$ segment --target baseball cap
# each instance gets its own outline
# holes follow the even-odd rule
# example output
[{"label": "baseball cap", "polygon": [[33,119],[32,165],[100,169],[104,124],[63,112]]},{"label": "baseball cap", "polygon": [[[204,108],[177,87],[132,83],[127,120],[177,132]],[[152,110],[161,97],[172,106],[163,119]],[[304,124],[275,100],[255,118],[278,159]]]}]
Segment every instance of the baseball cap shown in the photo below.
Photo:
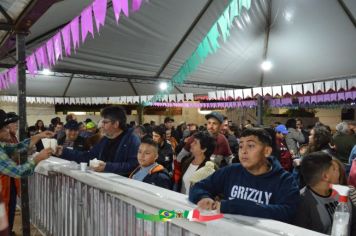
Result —
[{"label": "baseball cap", "polygon": [[214,118],[218,120],[221,124],[224,122],[224,116],[218,112],[210,112],[212,113],[208,114],[205,116],[206,120],[211,119],[209,118]]},{"label": "baseball cap", "polygon": [[11,123],[12,123],[10,119],[9,119],[7,114],[4,110],[0,109],[0,129]]},{"label": "baseball cap", "polygon": [[17,122],[19,120],[19,116],[14,112],[10,112],[6,114],[7,116],[8,122],[11,123]]},{"label": "baseball cap", "polygon": [[96,127],[96,124],[94,122],[90,121],[91,122],[86,123],[86,129],[91,129]]},{"label": "baseball cap", "polygon": [[164,119],[164,123],[173,122],[174,122],[174,119],[170,117],[167,117]]},{"label": "baseball cap", "polygon": [[65,129],[74,130],[78,130],[79,128],[79,123],[75,120],[70,120],[64,125]]},{"label": "baseball cap", "polygon": [[282,125],[278,125],[275,129],[275,131],[283,134],[288,134],[288,131],[285,125],[281,124]]}]

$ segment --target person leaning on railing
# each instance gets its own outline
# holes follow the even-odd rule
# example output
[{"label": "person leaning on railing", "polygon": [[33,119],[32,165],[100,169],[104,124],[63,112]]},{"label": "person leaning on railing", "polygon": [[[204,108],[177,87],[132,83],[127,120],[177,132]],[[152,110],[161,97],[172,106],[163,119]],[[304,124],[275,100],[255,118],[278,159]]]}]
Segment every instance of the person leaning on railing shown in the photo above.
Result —
[{"label": "person leaning on railing", "polygon": [[49,138],[53,136],[53,132],[49,131],[45,131],[33,136],[29,139],[27,139],[17,144],[10,144],[5,141],[9,139],[10,134],[9,130],[7,126],[11,121],[8,119],[7,115],[4,111],[0,109],[0,173],[16,178],[27,176],[33,174],[35,167],[39,162],[48,158],[52,153],[51,148],[42,150],[36,157],[28,161],[23,164],[19,165],[9,157],[16,152],[22,152],[26,151],[31,148],[39,141],[43,138]]}]

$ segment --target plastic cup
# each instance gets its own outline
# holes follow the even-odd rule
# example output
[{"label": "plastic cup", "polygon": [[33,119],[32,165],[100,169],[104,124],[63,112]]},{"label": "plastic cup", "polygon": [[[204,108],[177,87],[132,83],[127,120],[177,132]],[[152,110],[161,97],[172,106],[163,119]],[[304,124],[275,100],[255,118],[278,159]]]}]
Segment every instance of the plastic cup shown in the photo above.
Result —
[{"label": "plastic cup", "polygon": [[51,140],[48,138],[45,138],[41,139],[41,140],[44,147],[44,149],[51,148]]},{"label": "plastic cup", "polygon": [[83,162],[81,162],[80,165],[81,171],[84,171],[85,172],[87,167],[87,163]]},{"label": "plastic cup", "polygon": [[50,139],[50,144],[52,145],[50,145],[53,151],[53,153],[55,153],[57,148],[58,144],[56,139]]}]

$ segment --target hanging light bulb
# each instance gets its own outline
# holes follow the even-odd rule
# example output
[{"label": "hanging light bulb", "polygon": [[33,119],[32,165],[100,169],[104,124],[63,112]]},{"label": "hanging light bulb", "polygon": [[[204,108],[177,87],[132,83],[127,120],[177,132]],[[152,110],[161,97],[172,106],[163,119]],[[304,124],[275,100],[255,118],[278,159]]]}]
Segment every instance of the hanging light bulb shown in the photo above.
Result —
[{"label": "hanging light bulb", "polygon": [[264,61],[261,65],[262,70],[267,71],[269,71],[273,66],[273,65],[270,61],[266,60],[267,61]]},{"label": "hanging light bulb", "polygon": [[159,86],[160,90],[165,91],[163,90],[167,90],[168,86],[169,85],[165,82],[161,82]]}]

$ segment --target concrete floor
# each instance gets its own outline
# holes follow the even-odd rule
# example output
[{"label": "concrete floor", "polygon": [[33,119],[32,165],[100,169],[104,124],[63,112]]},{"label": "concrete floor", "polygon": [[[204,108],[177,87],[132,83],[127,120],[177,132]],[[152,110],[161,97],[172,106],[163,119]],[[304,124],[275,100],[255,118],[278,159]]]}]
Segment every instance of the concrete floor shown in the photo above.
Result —
[{"label": "concrete floor", "polygon": [[[18,208],[17,207],[15,214],[15,218],[13,230],[14,231],[16,236],[24,235],[22,233],[22,225],[21,210]],[[42,236],[42,235],[32,224],[31,227],[31,236]]]}]

